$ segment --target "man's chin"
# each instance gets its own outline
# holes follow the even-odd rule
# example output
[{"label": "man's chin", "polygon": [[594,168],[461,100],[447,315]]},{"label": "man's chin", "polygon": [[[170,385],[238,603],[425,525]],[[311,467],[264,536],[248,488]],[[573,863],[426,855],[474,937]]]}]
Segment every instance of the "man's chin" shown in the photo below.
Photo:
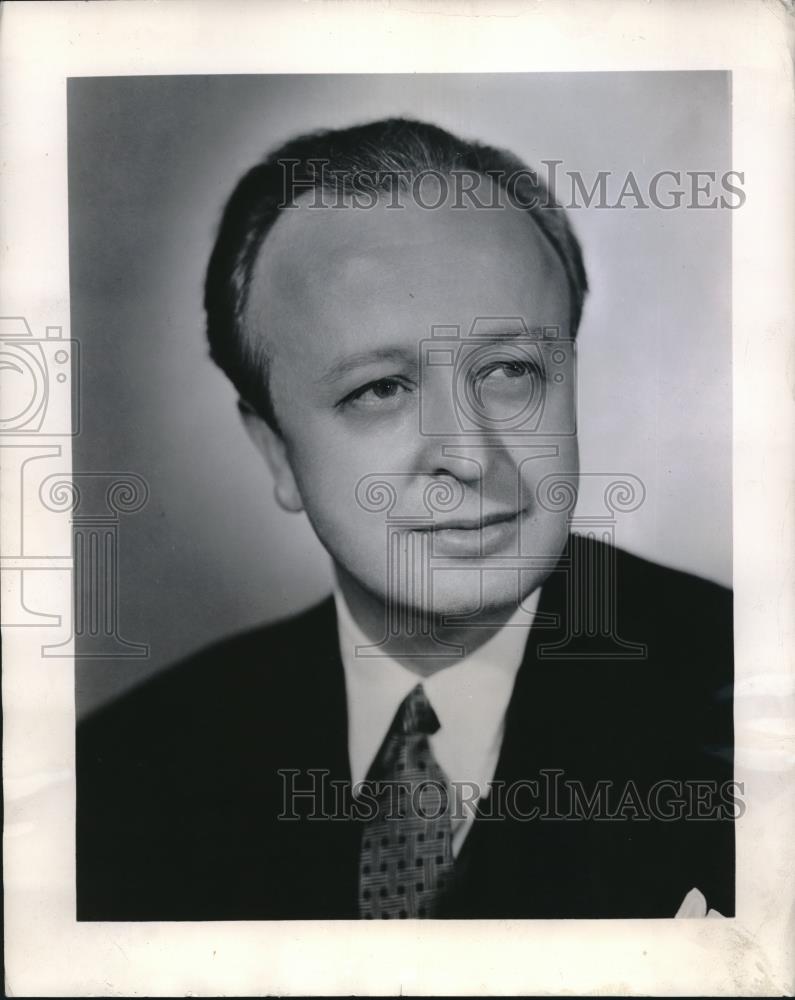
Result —
[{"label": "man's chin", "polygon": [[440,624],[454,624],[452,620],[473,619],[500,623],[513,615],[524,596],[515,570],[502,572],[491,570],[462,570],[439,570],[433,574],[432,591],[427,600],[413,605],[416,611],[431,617]]}]

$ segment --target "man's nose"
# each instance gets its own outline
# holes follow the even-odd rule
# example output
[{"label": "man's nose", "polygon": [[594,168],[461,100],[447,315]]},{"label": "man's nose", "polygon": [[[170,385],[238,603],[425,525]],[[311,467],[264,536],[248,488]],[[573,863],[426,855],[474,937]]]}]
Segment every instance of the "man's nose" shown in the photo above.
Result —
[{"label": "man's nose", "polygon": [[459,395],[461,390],[447,369],[427,374],[421,400],[416,459],[418,471],[435,476],[450,476],[465,484],[475,484],[481,482],[494,460],[499,444],[498,436],[488,426],[479,426],[476,420],[466,418]]},{"label": "man's nose", "polygon": [[417,470],[433,477],[451,477],[466,485],[474,486],[482,482],[489,472],[489,468],[495,461],[498,444],[493,435],[470,434],[464,437],[441,436],[423,438],[417,460]]}]

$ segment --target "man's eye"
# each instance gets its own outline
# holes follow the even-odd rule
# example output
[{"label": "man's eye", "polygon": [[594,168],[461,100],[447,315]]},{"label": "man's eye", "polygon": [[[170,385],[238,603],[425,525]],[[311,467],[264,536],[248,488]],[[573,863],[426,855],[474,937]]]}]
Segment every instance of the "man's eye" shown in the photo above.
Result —
[{"label": "man's eye", "polygon": [[528,361],[516,360],[506,360],[491,365],[479,373],[478,378],[482,380],[494,376],[515,379],[524,377],[541,378],[542,374],[537,364]]},{"label": "man's eye", "polygon": [[528,374],[528,367],[526,363],[518,362],[506,362],[498,366],[498,370],[502,372],[509,378],[516,378]]},{"label": "man's eye", "polygon": [[355,390],[341,401],[342,405],[357,402],[361,404],[376,406],[383,402],[394,400],[404,393],[408,391],[408,387],[400,380],[395,378],[383,378],[365,385]]},{"label": "man's eye", "polygon": [[396,395],[401,387],[395,380],[389,379],[384,379],[372,384],[368,389],[375,396],[380,399],[385,399]]}]

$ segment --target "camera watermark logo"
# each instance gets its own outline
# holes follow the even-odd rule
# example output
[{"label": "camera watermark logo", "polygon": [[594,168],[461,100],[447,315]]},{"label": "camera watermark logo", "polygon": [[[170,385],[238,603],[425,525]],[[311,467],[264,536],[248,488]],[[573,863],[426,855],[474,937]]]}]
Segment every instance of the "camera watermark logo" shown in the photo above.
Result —
[{"label": "camera watermark logo", "polygon": [[[529,328],[522,317],[478,317],[464,334],[458,325],[434,325],[430,337],[420,342],[420,383],[431,383],[435,374],[444,372],[449,379],[450,399],[440,402],[429,393],[419,394],[420,434],[427,436],[455,437],[490,434],[515,437],[537,434],[556,437],[576,435],[576,355],[574,341],[563,336],[559,327],[552,325]],[[558,406],[550,406],[553,396]]]},{"label": "camera watermark logo", "polygon": [[[44,337],[36,337],[23,317],[0,317],[0,435],[76,435],[79,431],[79,344],[65,337],[61,326],[47,326]],[[71,411],[71,421],[65,426],[62,415]]]}]

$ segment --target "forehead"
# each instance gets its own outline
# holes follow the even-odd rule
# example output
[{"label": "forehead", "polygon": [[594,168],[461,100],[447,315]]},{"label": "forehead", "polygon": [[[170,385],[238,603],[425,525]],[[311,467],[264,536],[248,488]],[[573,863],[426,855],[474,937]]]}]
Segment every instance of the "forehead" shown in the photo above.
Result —
[{"label": "forehead", "polygon": [[283,212],[266,238],[253,271],[247,311],[247,336],[266,339],[271,360],[321,364],[326,357],[371,346],[408,346],[429,335],[433,324],[456,324],[468,330],[476,316],[522,316],[530,326],[568,323],[568,289],[562,265],[533,220],[519,208],[483,209],[475,206],[428,209],[409,202],[397,209],[380,202],[374,207],[314,207],[306,200]]}]

